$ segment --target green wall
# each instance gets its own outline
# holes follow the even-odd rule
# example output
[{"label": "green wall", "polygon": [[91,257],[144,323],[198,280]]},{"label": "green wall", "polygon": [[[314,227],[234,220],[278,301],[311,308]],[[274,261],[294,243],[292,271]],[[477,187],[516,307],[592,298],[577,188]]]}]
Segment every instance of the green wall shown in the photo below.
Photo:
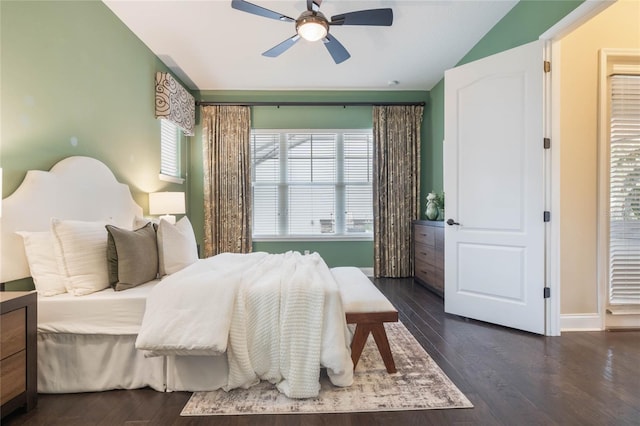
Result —
[{"label": "green wall", "polygon": [[537,40],[546,31],[581,4],[584,0],[521,0],[456,64],[460,65]]},{"label": "green wall", "polygon": [[[479,59],[537,40],[543,33],[581,4],[584,0],[521,0],[456,64],[461,65]],[[441,191],[443,187],[442,143],[444,139],[444,77],[430,91],[428,112],[425,118],[428,137],[424,149],[429,150],[427,157],[432,160],[422,172],[422,177],[427,185],[431,184],[436,191]]]},{"label": "green wall", "polygon": [[3,199],[15,190],[29,169],[49,170],[57,161],[72,155],[91,156],[104,162],[114,173],[119,181],[130,185],[135,201],[147,211],[147,193],[159,190],[182,190],[183,185],[170,185],[159,180],[160,132],[159,121],[154,118],[154,77],[156,71],[166,71],[166,66],[100,1],[11,1],[1,0],[0,5],[0,63],[1,67],[0,120],[0,164],[3,169]]},{"label": "green wall", "polygon": [[[189,216],[194,224],[198,240],[202,242],[202,174],[201,131],[185,141],[185,167],[188,173],[187,185],[167,184],[158,180],[160,123],[154,118],[154,72],[167,70],[158,58],[100,1],[19,1],[1,0],[0,5],[0,121],[0,162],[4,175],[2,196],[6,197],[17,187],[28,169],[47,170],[60,159],[73,155],[93,156],[109,166],[119,181],[130,185],[134,199],[147,211],[147,193],[160,190],[187,191]],[[202,92],[193,94],[203,101],[306,101],[345,102],[426,101],[425,117],[423,122],[421,160],[421,200],[430,190],[442,190],[442,142],[444,135],[444,84],[441,80],[431,91],[292,91],[266,92],[246,91]],[[526,1],[517,4],[459,63],[465,63],[533,40],[578,5],[581,1]],[[252,116],[253,126],[262,128],[347,127],[371,127],[371,110],[367,107],[331,107],[297,108],[255,107]],[[282,251],[289,249],[316,250],[326,256],[331,265],[371,266],[373,262],[371,242],[296,242],[292,243],[255,243],[256,250]]]},{"label": "green wall", "polygon": [[[264,129],[315,128],[348,128],[353,129],[372,128],[372,107],[368,106],[303,106],[257,106],[252,108],[252,127]],[[405,102],[427,102],[429,93],[425,91],[203,91],[198,94],[199,99],[203,101],[234,102]],[[305,250],[316,251],[321,254],[329,266],[346,266],[373,267],[373,242],[369,241],[301,241],[271,242],[254,242],[253,247],[254,251],[264,251],[276,253],[292,250],[304,251]],[[202,145],[200,134],[197,134],[191,143],[190,158],[190,171],[191,175],[189,191],[189,216],[194,226],[198,240],[202,241],[203,224]],[[422,138],[427,138],[427,129],[423,127]]]},{"label": "green wall", "polygon": [[130,185],[135,199],[145,210],[148,203],[146,193],[165,188],[165,184],[158,180],[160,124],[154,117],[154,77],[156,71],[166,71],[166,66],[100,1],[67,2],[63,1],[3,1],[1,5],[1,101],[0,160],[4,172],[3,197],[13,192],[29,169],[47,170],[59,160],[72,155],[92,156],[106,163],[119,180]]}]

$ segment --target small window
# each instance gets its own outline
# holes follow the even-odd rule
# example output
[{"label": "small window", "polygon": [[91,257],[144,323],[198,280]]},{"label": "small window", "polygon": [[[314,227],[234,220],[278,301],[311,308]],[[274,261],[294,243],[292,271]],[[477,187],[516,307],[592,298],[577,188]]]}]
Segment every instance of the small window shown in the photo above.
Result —
[{"label": "small window", "polygon": [[180,162],[180,138],[181,132],[180,128],[169,120],[161,119],[161,155],[160,178],[162,180],[177,183],[183,183],[184,179],[181,177]]}]

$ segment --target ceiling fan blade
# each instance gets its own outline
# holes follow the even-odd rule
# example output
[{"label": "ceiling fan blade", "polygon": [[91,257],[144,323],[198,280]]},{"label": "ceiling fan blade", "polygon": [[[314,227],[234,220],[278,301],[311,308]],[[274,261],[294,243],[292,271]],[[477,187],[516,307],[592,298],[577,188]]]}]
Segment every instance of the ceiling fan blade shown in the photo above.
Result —
[{"label": "ceiling fan blade", "polygon": [[286,22],[294,22],[295,19],[270,10],[243,0],[232,0],[232,8],[249,13],[256,15],[262,16],[268,18]]},{"label": "ceiling fan blade", "polygon": [[317,12],[319,11],[322,0],[307,0],[307,9],[308,11]]},{"label": "ceiling fan blade", "polygon": [[350,58],[350,54],[348,52],[340,42],[334,37],[328,34],[323,41],[325,46],[329,52],[333,59],[336,64],[338,64]]},{"label": "ceiling fan blade", "polygon": [[358,25],[381,26],[391,26],[393,22],[393,11],[389,8],[384,8],[382,9],[374,9],[351,12],[343,14],[332,16],[330,24],[333,25]]},{"label": "ceiling fan blade", "polygon": [[277,57],[295,44],[301,37],[297,34],[292,37],[284,41],[272,48],[262,53],[263,56],[272,57]]}]

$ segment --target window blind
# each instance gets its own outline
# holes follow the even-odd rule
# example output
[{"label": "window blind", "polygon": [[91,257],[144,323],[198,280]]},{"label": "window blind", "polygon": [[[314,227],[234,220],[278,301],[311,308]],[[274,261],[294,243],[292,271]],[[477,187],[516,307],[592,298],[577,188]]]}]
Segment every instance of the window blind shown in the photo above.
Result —
[{"label": "window blind", "polygon": [[276,133],[258,133],[252,132],[251,137],[252,178],[253,194],[253,235],[279,235],[279,217],[280,193],[279,189],[280,175],[280,135]]},{"label": "window blind", "polygon": [[161,168],[160,173],[164,175],[180,178],[179,153],[179,129],[177,125],[168,120],[161,119]]},{"label": "window blind", "polygon": [[640,304],[640,75],[613,75],[611,79],[610,155],[610,195],[609,282],[609,301],[610,305],[629,304]]},{"label": "window blind", "polygon": [[372,186],[373,134],[353,133],[345,133],[343,137],[344,151],[344,172],[345,194],[346,232],[373,232]]},{"label": "window blind", "polygon": [[301,131],[290,130],[270,131],[252,130],[251,141],[253,197],[253,233],[254,237],[321,236],[325,238],[335,236],[361,236],[366,233],[372,235],[373,214],[372,209],[372,134],[370,130],[360,131]]},{"label": "window blind", "polygon": [[287,143],[287,155],[288,197],[287,202],[288,230],[287,235],[309,235],[327,233],[334,233],[335,207],[336,160],[336,148],[337,135],[333,133],[288,133],[286,137]]}]

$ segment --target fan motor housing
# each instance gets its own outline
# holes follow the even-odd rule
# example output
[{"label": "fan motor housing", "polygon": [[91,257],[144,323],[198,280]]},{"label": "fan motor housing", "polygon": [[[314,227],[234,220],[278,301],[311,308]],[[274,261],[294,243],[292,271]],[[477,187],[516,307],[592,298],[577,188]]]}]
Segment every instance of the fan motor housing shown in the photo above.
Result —
[{"label": "fan motor housing", "polygon": [[323,26],[325,31],[325,36],[329,31],[329,25],[328,21],[324,15],[320,12],[308,11],[304,11],[296,21],[296,32],[306,39],[301,32],[301,27],[307,24],[313,24]]}]

